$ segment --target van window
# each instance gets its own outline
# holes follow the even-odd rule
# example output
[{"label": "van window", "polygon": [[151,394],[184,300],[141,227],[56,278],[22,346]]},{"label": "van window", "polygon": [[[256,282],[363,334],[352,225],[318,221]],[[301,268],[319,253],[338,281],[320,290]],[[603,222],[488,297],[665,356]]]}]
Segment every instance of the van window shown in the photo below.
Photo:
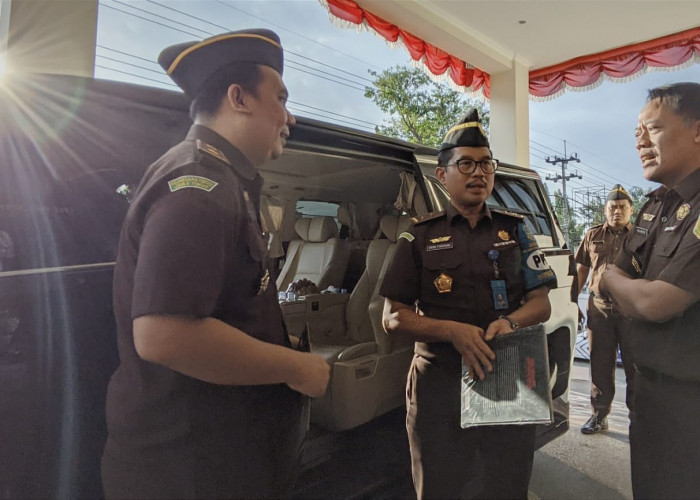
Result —
[{"label": "van window", "polygon": [[340,230],[340,223],[337,217],[339,205],[336,203],[308,200],[299,200],[296,204],[296,212],[299,218],[308,218],[322,216],[332,217]]},{"label": "van window", "polygon": [[541,195],[536,182],[531,179],[525,179],[501,176],[497,176],[494,185],[494,189],[491,196],[487,201],[489,206],[500,208],[521,214],[525,216],[525,223],[536,238],[541,247],[553,247],[552,228],[547,213],[546,208],[542,202]]},{"label": "van window", "polygon": [[[497,175],[492,194],[487,203],[490,207],[502,209],[521,214],[525,216],[525,222],[541,247],[552,247],[554,243],[552,236],[553,229],[541,196],[544,196],[538,188],[536,180],[530,179],[524,179]],[[434,194],[435,210],[445,210],[449,204],[449,196],[443,187],[435,177],[426,177],[427,188]]]}]

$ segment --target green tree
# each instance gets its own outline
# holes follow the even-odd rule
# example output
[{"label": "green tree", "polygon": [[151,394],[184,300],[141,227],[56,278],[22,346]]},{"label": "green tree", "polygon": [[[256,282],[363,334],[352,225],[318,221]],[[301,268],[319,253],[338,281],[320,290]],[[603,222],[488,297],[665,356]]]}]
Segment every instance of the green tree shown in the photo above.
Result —
[{"label": "green tree", "polygon": [[422,69],[408,66],[398,66],[380,72],[368,71],[374,78],[373,87],[366,86],[364,96],[370,98],[381,110],[389,115],[388,119],[374,129],[377,133],[435,147],[439,146],[450,127],[471,107],[476,107],[479,111],[483,127],[488,131],[489,118],[488,109],[484,103],[475,99],[469,99],[463,94],[431,80]]}]

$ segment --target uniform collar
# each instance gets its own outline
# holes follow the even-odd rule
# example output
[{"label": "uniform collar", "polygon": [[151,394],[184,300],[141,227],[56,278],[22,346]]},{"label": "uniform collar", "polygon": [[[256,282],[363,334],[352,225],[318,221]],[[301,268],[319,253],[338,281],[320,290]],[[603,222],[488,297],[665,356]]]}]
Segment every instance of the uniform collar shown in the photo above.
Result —
[{"label": "uniform collar", "polygon": [[607,220],[606,220],[603,225],[604,229],[609,231],[614,234],[615,234],[622,231],[630,231],[633,227],[634,226],[630,223],[626,224],[625,226],[618,231],[616,231],[608,224]]},{"label": "uniform collar", "polygon": [[188,133],[186,140],[196,141],[198,139],[220,150],[229,161],[231,167],[235,172],[246,180],[251,181],[258,175],[257,171],[245,155],[226,139],[212,129],[200,124],[193,124]]},{"label": "uniform collar", "polygon": [[[454,218],[458,216],[466,220],[466,219],[456,208],[451,202],[446,210],[447,221],[450,225]],[[482,216],[479,220],[479,222],[485,217],[492,221],[492,214],[488,206],[484,202],[484,208],[482,212]]]},{"label": "uniform collar", "polygon": [[687,176],[674,188],[675,190],[685,202],[689,202],[697,195],[700,190],[700,169],[698,169]]}]

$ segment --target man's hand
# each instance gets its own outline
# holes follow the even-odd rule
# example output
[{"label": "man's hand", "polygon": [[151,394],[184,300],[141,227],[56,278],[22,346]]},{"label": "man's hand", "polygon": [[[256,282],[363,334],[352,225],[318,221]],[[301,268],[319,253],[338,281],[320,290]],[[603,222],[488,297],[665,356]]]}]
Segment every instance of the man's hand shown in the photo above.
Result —
[{"label": "man's hand", "polygon": [[620,277],[629,279],[632,277],[624,272],[618,267],[612,264],[611,264],[606,267],[606,269],[602,275],[599,285],[599,290],[601,294],[609,296],[609,282]]},{"label": "man's hand", "polygon": [[506,318],[500,318],[492,322],[491,322],[487,328],[485,335],[485,340],[488,341],[492,340],[496,335],[502,335],[506,334],[513,333],[513,330],[510,323]]},{"label": "man's hand", "polygon": [[292,389],[305,395],[312,397],[320,397],[324,395],[330,378],[330,367],[323,357],[314,354],[297,352],[299,359],[297,370],[294,380],[288,382],[287,385]]},{"label": "man's hand", "polygon": [[454,323],[455,327],[451,335],[452,343],[455,348],[461,355],[464,362],[469,368],[470,374],[474,379],[477,375],[481,380],[485,377],[484,368],[490,372],[493,370],[492,361],[496,356],[486,343],[484,339],[484,330],[474,325],[463,323]]}]

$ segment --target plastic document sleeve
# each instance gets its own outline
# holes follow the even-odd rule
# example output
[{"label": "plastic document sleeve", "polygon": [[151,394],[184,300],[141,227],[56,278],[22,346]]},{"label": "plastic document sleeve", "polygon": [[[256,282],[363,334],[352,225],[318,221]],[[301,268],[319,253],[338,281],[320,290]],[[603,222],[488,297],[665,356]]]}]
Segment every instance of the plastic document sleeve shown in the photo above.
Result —
[{"label": "plastic document sleeve", "polygon": [[493,372],[487,373],[484,380],[475,380],[470,377],[466,365],[462,364],[461,393],[461,428],[485,425],[515,425],[551,423],[553,418],[548,355],[546,336],[542,324],[517,330],[510,334],[495,337],[489,344],[496,356],[493,366]]}]

